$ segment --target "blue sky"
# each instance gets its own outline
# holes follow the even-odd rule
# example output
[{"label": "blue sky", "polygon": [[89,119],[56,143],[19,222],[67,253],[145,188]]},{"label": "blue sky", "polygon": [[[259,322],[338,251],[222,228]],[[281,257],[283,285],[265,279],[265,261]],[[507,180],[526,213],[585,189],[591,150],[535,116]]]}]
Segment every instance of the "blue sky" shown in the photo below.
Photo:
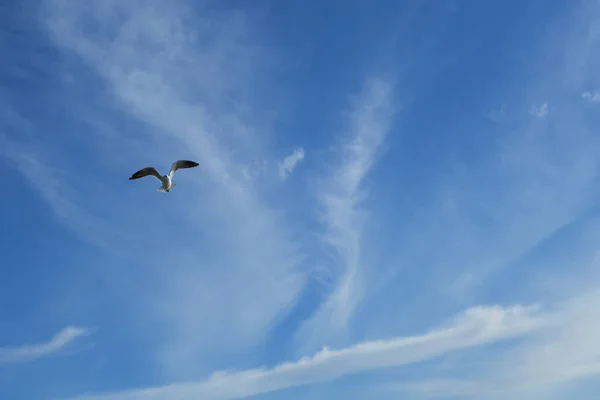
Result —
[{"label": "blue sky", "polygon": [[[600,307],[598,174],[600,159],[600,1],[297,1],[209,2],[204,0],[5,1],[0,7],[0,166],[4,182],[0,205],[0,398],[42,400],[343,399],[593,399],[600,389]],[[155,179],[127,180],[132,172],[149,165],[165,173],[175,159],[196,159],[199,168],[177,172],[171,193],[158,193]]]}]

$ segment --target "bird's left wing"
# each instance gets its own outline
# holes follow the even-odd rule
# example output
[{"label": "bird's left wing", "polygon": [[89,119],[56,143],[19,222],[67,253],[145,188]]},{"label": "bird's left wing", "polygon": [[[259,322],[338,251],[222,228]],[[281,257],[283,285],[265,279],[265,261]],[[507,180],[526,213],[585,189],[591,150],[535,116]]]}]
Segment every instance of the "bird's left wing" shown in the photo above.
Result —
[{"label": "bird's left wing", "polygon": [[176,160],[172,165],[169,175],[172,178],[174,174],[178,169],[189,168],[197,167],[200,164],[196,162],[188,160]]},{"label": "bird's left wing", "polygon": [[158,180],[162,182],[161,176],[154,167],[147,167],[138,171],[131,175],[132,176],[128,179],[131,180],[138,179],[147,176],[153,176],[157,178]]}]

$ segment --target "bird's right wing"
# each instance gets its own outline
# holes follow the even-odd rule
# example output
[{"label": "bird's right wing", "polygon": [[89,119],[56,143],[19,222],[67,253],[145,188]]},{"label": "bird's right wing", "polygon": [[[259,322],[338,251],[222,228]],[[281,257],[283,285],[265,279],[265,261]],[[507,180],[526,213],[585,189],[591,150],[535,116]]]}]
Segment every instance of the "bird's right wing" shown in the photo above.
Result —
[{"label": "bird's right wing", "polygon": [[146,167],[132,174],[129,180],[132,180],[142,178],[148,176],[153,176],[157,178],[158,180],[162,182],[161,176],[158,172],[154,167]]},{"label": "bird's right wing", "polygon": [[169,175],[172,178],[174,174],[178,169],[189,168],[197,167],[200,164],[196,162],[188,160],[176,160],[172,165]]}]

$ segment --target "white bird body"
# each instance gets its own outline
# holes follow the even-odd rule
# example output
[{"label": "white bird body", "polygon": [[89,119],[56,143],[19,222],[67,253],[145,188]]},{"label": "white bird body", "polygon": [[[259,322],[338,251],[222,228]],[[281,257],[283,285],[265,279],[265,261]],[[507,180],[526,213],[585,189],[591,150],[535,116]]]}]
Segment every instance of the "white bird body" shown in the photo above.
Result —
[{"label": "white bird body", "polygon": [[163,192],[171,192],[169,191],[177,185],[173,181],[173,177],[175,173],[178,169],[187,168],[191,168],[196,167],[199,165],[197,162],[186,160],[176,160],[172,165],[169,174],[165,175],[159,174],[157,170],[153,167],[147,167],[140,170],[134,173],[129,179],[130,180],[138,179],[147,176],[153,176],[161,182],[161,186],[156,191]]},{"label": "white bird body", "polygon": [[157,187],[157,191],[164,192],[169,192],[175,185],[172,181],[171,177],[168,175],[162,175],[160,179],[162,184],[158,189]]}]

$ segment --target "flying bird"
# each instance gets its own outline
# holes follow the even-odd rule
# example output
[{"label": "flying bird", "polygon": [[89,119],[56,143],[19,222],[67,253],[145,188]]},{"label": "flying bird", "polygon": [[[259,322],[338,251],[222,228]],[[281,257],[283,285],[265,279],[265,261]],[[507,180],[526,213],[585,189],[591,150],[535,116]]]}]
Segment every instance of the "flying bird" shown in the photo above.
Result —
[{"label": "flying bird", "polygon": [[147,167],[140,170],[136,172],[129,177],[129,180],[139,179],[148,176],[154,176],[161,182],[161,186],[156,191],[163,192],[170,192],[171,189],[177,185],[172,182],[173,177],[175,173],[178,169],[198,167],[199,163],[193,161],[185,160],[176,160],[172,165],[170,171],[168,175],[162,175],[153,167]]}]

